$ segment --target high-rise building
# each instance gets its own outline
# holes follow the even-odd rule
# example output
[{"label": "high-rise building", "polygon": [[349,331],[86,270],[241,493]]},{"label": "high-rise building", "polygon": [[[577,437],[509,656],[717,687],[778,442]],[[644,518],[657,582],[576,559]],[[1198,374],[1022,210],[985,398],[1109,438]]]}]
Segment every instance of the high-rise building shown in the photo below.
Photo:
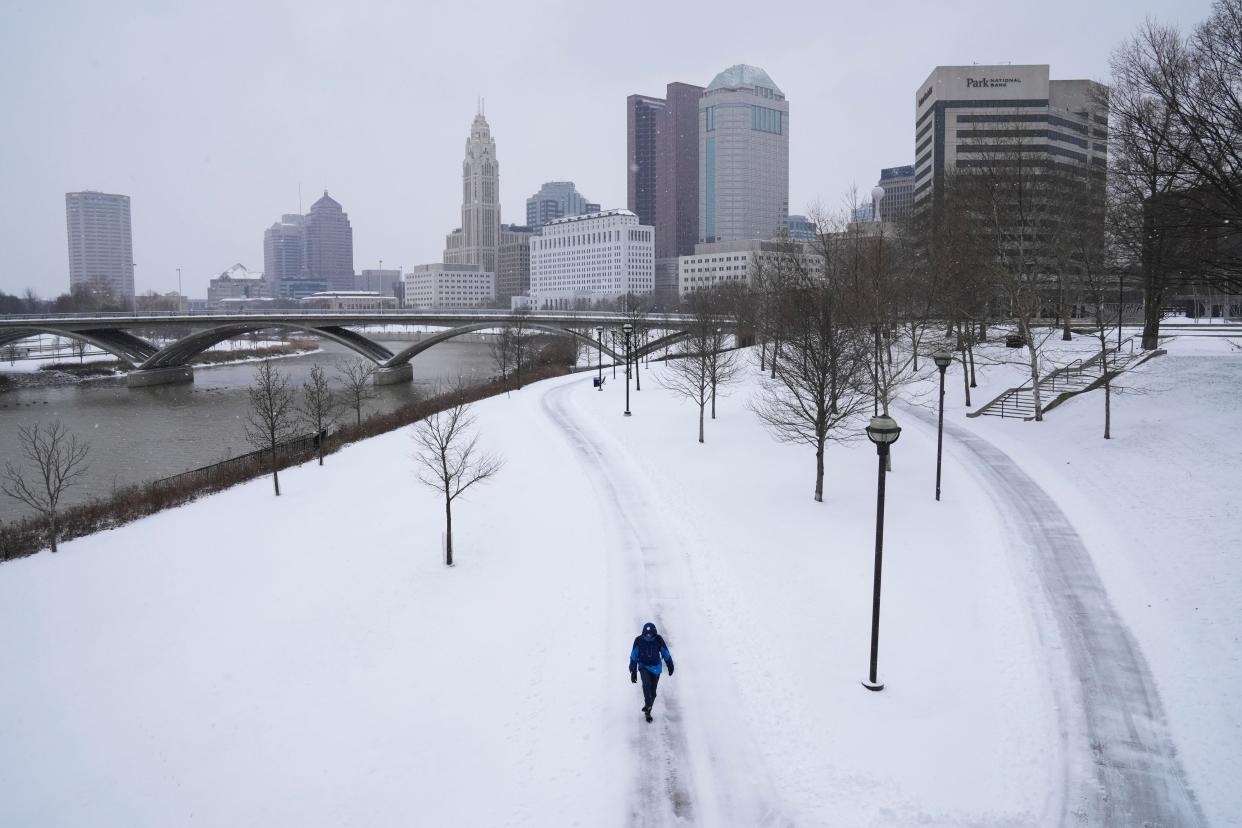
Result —
[{"label": "high-rise building", "polygon": [[637,215],[640,223],[654,227],[656,219],[658,137],[660,133],[662,117],[666,108],[666,100],[635,94],[627,97],[627,205],[629,210]]},{"label": "high-rise building", "polygon": [[915,209],[938,204],[946,172],[989,164],[998,154],[1017,153],[1036,164],[1051,162],[1076,163],[1102,171],[1107,163],[1107,110],[1102,108],[1103,88],[1089,80],[1050,81],[1050,66],[1046,65],[999,65],[937,66],[915,92]]},{"label": "high-rise building", "polygon": [[292,286],[301,275],[302,269],[303,241],[303,216],[299,214],[284,214],[281,218],[264,232],[264,273],[273,295],[290,298]]},{"label": "high-rise building", "polygon": [[882,168],[880,178],[877,185],[885,191],[879,203],[879,211],[880,219],[885,222],[901,222],[909,220],[913,216],[914,206],[915,168],[912,164],[889,168]]},{"label": "high-rise building", "polygon": [[554,181],[544,183],[539,191],[526,200],[526,210],[527,226],[534,230],[559,218],[601,211],[599,204],[590,202],[577,190],[573,181]]},{"label": "high-rise building", "polygon": [[699,99],[704,91],[702,87],[675,81],[667,85],[665,99],[633,94],[627,98],[627,207],[639,217],[640,222],[655,227],[656,261],[655,293],[658,299],[674,300],[677,293],[677,256],[692,253],[699,236]]},{"label": "high-rise building", "polygon": [[323,196],[312,205],[303,222],[302,278],[307,281],[320,282],[326,286],[319,290],[348,291],[353,289],[354,278],[352,229],[347,215],[338,202],[331,198],[325,189]]},{"label": "high-rise building", "polygon": [[531,227],[516,225],[502,225],[501,240],[497,255],[496,290],[497,299],[507,306],[513,296],[525,294],[529,291],[530,281],[530,238],[535,234]]},{"label": "high-rise building", "polygon": [[628,210],[609,210],[603,212],[559,219],[544,227],[542,234],[530,238],[531,271],[529,296],[531,306],[538,309],[565,309],[588,308],[597,302],[616,299],[628,293],[651,294],[654,286],[654,228],[640,224],[636,215]]},{"label": "high-rise building", "polygon": [[824,257],[811,245],[783,240],[744,240],[698,244],[692,254],[678,257],[678,274],[679,294],[683,296],[699,290],[706,290],[726,284],[737,283],[750,287],[758,273],[765,268],[770,272],[781,267],[791,256],[796,258],[801,269],[808,273],[821,272]]},{"label": "high-rise building", "polygon": [[100,293],[105,292],[118,299],[131,299],[135,294],[130,200],[129,196],[91,191],[65,193],[70,280],[70,290],[85,288]]},{"label": "high-rise building", "polygon": [[499,167],[495,143],[484,115],[480,112],[474,118],[466,144],[462,172],[462,193],[461,226],[447,236],[443,259],[446,264],[479,264],[484,272],[494,274],[496,269],[496,254],[500,239]]},{"label": "high-rise building", "polygon": [[699,100],[700,119],[699,240],[705,242],[771,238],[778,234],[788,213],[789,171],[789,105],[784,94],[763,69],[737,64],[716,75]]}]

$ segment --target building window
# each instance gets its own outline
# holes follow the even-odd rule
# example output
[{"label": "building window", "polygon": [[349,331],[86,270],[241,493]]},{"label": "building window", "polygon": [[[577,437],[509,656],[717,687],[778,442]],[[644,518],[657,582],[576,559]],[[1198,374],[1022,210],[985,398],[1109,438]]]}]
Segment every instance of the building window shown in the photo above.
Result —
[{"label": "building window", "polygon": [[714,131],[716,127],[715,122],[715,111],[716,107],[710,106],[705,108],[705,131]]},{"label": "building window", "polygon": [[777,134],[782,134],[782,113],[778,110],[764,107],[752,106],[752,129]]}]

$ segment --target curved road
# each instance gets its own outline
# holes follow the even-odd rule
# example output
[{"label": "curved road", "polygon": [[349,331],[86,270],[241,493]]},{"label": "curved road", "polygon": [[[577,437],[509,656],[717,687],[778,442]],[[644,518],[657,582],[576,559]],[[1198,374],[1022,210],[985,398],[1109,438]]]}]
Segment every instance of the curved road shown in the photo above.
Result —
[{"label": "curved road", "polygon": [[[1131,633],[1112,606],[1089,553],[1070,521],[1052,498],[1001,449],[959,425],[945,423],[945,433],[956,442],[969,468],[989,489],[1005,525],[1011,529],[1010,551],[1024,558],[1042,586],[1042,604],[1036,599],[1033,614],[1052,668],[1066,763],[1060,825],[1183,827],[1206,825],[1204,816],[1185,778],[1149,668]],[[934,430],[937,420],[921,408],[904,407]]]}]

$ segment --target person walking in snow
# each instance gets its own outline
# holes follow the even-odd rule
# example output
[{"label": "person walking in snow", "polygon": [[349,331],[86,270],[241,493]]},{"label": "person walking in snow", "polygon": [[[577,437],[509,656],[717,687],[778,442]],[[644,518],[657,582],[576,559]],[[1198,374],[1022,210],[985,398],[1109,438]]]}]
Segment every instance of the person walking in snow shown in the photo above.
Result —
[{"label": "person walking in snow", "polygon": [[656,696],[656,689],[662,671],[661,660],[667,665],[670,678],[674,672],[674,664],[666,644],[653,623],[649,622],[643,626],[641,635],[634,640],[629,663],[631,682],[636,684],[641,673],[644,704],[642,710],[648,723],[652,721],[652,709]]}]

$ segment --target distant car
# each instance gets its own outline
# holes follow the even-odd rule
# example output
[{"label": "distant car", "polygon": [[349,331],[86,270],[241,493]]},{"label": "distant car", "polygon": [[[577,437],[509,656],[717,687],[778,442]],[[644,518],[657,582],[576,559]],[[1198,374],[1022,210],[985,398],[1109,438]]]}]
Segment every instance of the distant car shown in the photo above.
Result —
[{"label": "distant car", "polygon": [[1018,348],[1023,347],[1027,344],[1025,339],[1020,333],[1011,333],[1007,335],[1005,342],[1006,346],[1010,348]]}]

